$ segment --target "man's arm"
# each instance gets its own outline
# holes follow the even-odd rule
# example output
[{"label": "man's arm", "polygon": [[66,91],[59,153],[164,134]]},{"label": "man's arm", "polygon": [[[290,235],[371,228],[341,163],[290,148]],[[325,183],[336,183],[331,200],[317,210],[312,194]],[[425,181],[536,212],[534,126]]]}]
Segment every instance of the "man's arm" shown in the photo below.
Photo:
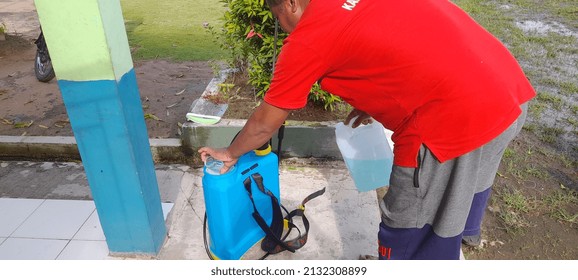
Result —
[{"label": "man's arm", "polygon": [[270,105],[264,101],[260,105],[251,116],[235,140],[227,149],[229,153],[232,157],[237,158],[250,151],[260,147],[265,143],[269,141],[272,136],[280,127],[286,119],[290,111]]},{"label": "man's arm", "polygon": [[260,106],[255,110],[243,128],[230,146],[224,149],[218,149],[207,147],[203,147],[197,151],[201,154],[202,159],[204,162],[209,155],[216,159],[224,162],[224,166],[220,173],[226,173],[237,161],[240,156],[250,151],[258,148],[271,139],[272,135],[276,132],[286,119],[290,111],[270,105],[263,101]]}]

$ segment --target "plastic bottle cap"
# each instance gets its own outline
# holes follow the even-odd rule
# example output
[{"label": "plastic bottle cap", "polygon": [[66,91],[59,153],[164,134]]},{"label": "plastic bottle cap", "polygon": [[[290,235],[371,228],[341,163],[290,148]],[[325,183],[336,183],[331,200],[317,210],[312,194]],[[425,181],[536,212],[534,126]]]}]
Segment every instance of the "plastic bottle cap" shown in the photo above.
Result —
[{"label": "plastic bottle cap", "polygon": [[259,150],[259,149],[254,150],[255,154],[258,156],[264,156],[270,153],[272,149],[271,150],[271,145],[266,145],[268,146],[264,149]]},{"label": "plastic bottle cap", "polygon": [[208,174],[215,175],[220,175],[220,171],[224,165],[224,163],[211,157],[208,157],[205,163],[206,171]]}]

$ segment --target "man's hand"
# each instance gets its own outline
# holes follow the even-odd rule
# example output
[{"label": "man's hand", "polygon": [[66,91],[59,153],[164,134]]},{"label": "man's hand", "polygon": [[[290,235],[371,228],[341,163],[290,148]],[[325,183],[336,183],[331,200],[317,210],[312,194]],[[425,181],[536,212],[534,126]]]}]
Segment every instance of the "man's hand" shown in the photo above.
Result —
[{"label": "man's hand", "polygon": [[220,174],[223,174],[229,171],[237,162],[239,158],[233,158],[230,154],[227,149],[224,148],[216,149],[208,147],[201,147],[198,151],[201,156],[202,161],[205,162],[209,156],[213,157],[214,159],[222,161],[224,164],[220,171]]},{"label": "man's hand", "polygon": [[349,125],[349,122],[354,118],[356,118],[352,125],[352,129],[357,127],[361,124],[368,124],[373,122],[373,120],[370,115],[361,110],[353,109],[346,118],[344,122],[345,125]]},{"label": "man's hand", "polygon": [[227,172],[233,165],[237,163],[239,157],[250,151],[258,148],[271,139],[272,135],[276,132],[283,123],[289,114],[289,110],[282,109],[268,104],[263,101],[260,106],[253,113],[243,128],[234,140],[229,147],[219,149],[208,147],[203,147],[198,150],[204,163],[209,155],[218,160],[223,161],[224,166],[221,170],[221,174]]}]

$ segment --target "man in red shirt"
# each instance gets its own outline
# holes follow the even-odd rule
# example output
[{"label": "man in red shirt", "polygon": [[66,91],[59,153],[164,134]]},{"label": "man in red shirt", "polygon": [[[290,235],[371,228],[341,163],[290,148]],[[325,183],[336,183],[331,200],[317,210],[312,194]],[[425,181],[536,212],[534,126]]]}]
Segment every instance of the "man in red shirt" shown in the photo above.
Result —
[{"label": "man in red shirt", "polygon": [[450,1],[428,0],[417,1],[369,0],[267,0],[272,12],[284,30],[289,34],[279,56],[271,84],[263,103],[257,108],[232,144],[226,149],[201,148],[199,152],[203,160],[210,155],[225,162],[224,172],[234,165],[241,155],[266,143],[286,119],[290,111],[304,107],[312,84],[320,80],[322,88],[340,97],[355,108],[346,119],[346,124],[359,115],[352,127],[371,117],[393,131],[394,161],[389,190],[380,205],[382,216],[379,233],[381,259],[459,259],[460,244],[469,212],[482,213],[504,149],[519,131],[525,119],[526,103],[536,94],[515,59],[499,41]]}]

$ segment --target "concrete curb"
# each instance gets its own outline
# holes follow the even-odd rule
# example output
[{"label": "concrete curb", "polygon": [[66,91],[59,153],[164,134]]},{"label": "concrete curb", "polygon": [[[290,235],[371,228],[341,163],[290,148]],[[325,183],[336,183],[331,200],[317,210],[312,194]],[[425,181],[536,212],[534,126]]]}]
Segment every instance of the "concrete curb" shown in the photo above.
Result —
[{"label": "concrete curb", "polygon": [[[244,125],[247,120],[231,119],[223,119],[218,124],[208,125],[188,122],[183,125],[181,139],[176,138],[160,139],[149,139],[154,163],[176,163],[185,164],[195,167],[201,167],[202,163],[197,155],[197,149],[203,146],[220,147],[227,147],[235,135]],[[341,159],[341,155],[335,141],[335,122],[306,122],[288,121],[282,141],[282,157]],[[63,137],[59,136],[0,136],[0,159],[11,159],[49,161],[80,161],[81,159],[74,136]],[[278,145],[278,137],[276,133],[273,137],[273,147],[276,151]]]},{"label": "concrete curb", "polygon": [[[341,159],[341,155],[335,140],[335,126],[336,122],[315,122],[287,121],[281,147],[283,157],[295,157],[304,158],[311,157],[320,158]],[[222,147],[228,146],[236,134],[245,124],[247,120],[235,119],[223,119],[219,123],[212,125],[199,124],[190,122],[185,123],[182,128],[182,134],[181,138],[184,151],[189,154],[195,153],[198,148],[203,146]],[[278,132],[273,137],[273,149],[277,150],[278,144]]]},{"label": "concrete curb", "polygon": [[[80,161],[81,159],[76,143],[75,137],[70,136],[66,137],[58,136],[0,136],[0,159],[15,159],[53,161]],[[180,139],[149,139],[154,163],[186,163],[190,164],[191,160],[183,154]]]},{"label": "concrete curb", "polygon": [[71,160],[75,161],[80,160],[80,157],[76,142],[74,137],[46,136],[0,136],[0,158],[13,159],[40,160]]}]

